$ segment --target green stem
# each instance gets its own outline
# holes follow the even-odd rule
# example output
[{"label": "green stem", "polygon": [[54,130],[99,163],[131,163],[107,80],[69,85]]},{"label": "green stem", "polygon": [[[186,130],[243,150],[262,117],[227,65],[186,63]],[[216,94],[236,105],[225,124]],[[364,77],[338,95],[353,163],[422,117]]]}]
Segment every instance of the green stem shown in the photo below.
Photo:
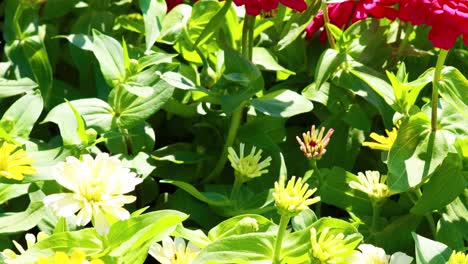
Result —
[{"label": "green stem", "polygon": [[[322,177],[318,168],[316,164],[316,160],[314,159],[309,159],[309,163],[311,168],[313,171],[312,178],[313,176],[316,180],[317,179],[318,184],[317,188],[320,189],[322,186]],[[315,213],[318,219],[319,218],[321,217],[322,206],[321,205],[321,201],[320,201],[315,204]]]},{"label": "green stem", "polygon": [[254,28],[255,18],[257,17],[250,15],[246,14],[244,20],[242,38],[242,54],[245,56],[250,60],[252,59],[253,47],[253,40]]},{"label": "green stem", "polygon": [[329,23],[330,25],[330,21],[328,13],[326,1],[322,1],[321,8],[321,9],[323,13],[325,23],[325,27],[327,35],[327,38],[331,48],[334,49],[336,49],[336,44],[332,34],[331,33],[327,26]]},{"label": "green stem", "polygon": [[374,202],[372,203],[373,211],[372,220],[370,230],[373,234],[377,229],[375,228],[377,227],[377,223],[378,219],[380,216],[381,206]]},{"label": "green stem", "polygon": [[[432,213],[427,213],[429,214],[425,214],[425,217],[429,225],[433,238],[435,238],[436,234],[436,228],[435,221],[434,221]],[[417,188],[414,192],[416,195],[418,200],[420,200],[422,196],[422,192],[420,188]]]},{"label": "green stem", "polygon": [[249,19],[250,19],[249,24],[250,29],[248,33],[248,39],[249,43],[248,44],[249,50],[247,56],[250,62],[251,61],[253,56],[253,52],[254,36],[254,28],[256,16],[252,16],[248,15]]},{"label": "green stem", "polygon": [[231,197],[230,195],[231,200],[235,200],[238,197],[239,193],[242,183],[239,179],[239,177],[235,177],[234,183],[233,186],[231,193]]},{"label": "green stem", "polygon": [[227,160],[228,147],[231,147],[235,139],[239,127],[241,122],[243,112],[244,104],[241,104],[233,113],[231,119],[229,130],[221,155],[218,161],[213,170],[202,182],[205,183],[210,181],[217,177],[221,172]]},{"label": "green stem", "polygon": [[441,49],[439,54],[438,57],[434,74],[433,82],[432,95],[432,106],[431,125],[432,131],[436,131],[437,129],[437,120],[438,98],[438,83],[441,79],[441,72],[446,58],[448,54],[448,50],[442,49]]},{"label": "green stem", "polygon": [[284,236],[286,233],[286,229],[290,219],[290,216],[286,216],[282,215],[280,220],[280,224],[278,230],[277,236],[274,249],[274,253],[273,264],[279,264],[281,260],[280,257],[282,243]]}]

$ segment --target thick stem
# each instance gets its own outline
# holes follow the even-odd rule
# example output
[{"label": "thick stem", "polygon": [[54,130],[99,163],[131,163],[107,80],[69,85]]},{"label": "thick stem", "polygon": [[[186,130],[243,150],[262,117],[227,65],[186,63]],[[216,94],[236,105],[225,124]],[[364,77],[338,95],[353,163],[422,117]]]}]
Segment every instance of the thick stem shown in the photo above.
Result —
[{"label": "thick stem", "polygon": [[446,58],[448,54],[448,50],[441,49],[439,54],[438,57],[435,70],[434,75],[432,86],[432,108],[431,121],[431,125],[432,131],[436,131],[437,129],[437,120],[438,98],[438,83],[441,79],[441,72]]},{"label": "thick stem", "polygon": [[[435,221],[434,221],[432,213],[427,213],[429,214],[425,214],[425,217],[429,225],[430,230],[432,235],[434,239],[436,235],[436,228]],[[418,200],[420,200],[422,196],[422,192],[420,188],[417,188],[414,193],[416,194]]]},{"label": "thick stem", "polygon": [[254,28],[256,16],[252,16],[248,15],[250,21],[249,22],[249,26],[250,28],[248,34],[248,39],[249,43],[248,44],[249,50],[247,56],[250,62],[251,61],[253,56],[254,32]]},{"label": "thick stem", "polygon": [[286,233],[286,229],[290,219],[290,218],[291,217],[282,215],[280,220],[280,224],[278,230],[277,236],[273,253],[274,253],[273,264],[279,264],[281,260],[280,257],[282,243],[284,236]]},{"label": "thick stem", "polygon": [[239,193],[242,183],[239,179],[239,177],[235,177],[234,183],[233,186],[231,193],[231,197],[230,195],[231,200],[235,200],[239,195]]},{"label": "thick stem", "polygon": [[250,15],[246,14],[244,20],[242,38],[242,54],[245,56],[250,60],[252,59],[253,47],[253,40],[254,28],[255,18],[257,17]]},{"label": "thick stem", "polygon": [[326,1],[322,1],[321,7],[321,11],[322,9],[325,25],[324,24],[327,35],[327,38],[331,48],[334,49],[336,49],[336,44],[332,34],[331,33],[327,26],[329,23],[330,25],[330,18],[329,18],[327,6]]},{"label": "thick stem", "polygon": [[243,111],[243,104],[237,108],[232,115],[228,133],[222,152],[220,157],[212,172],[203,180],[204,183],[208,182],[218,177],[224,166],[227,160],[228,149],[233,143],[237,134],[237,132],[241,122]]},{"label": "thick stem", "polygon": [[372,203],[373,211],[372,220],[370,230],[373,234],[376,230],[377,232],[377,223],[378,219],[380,216],[381,206],[378,204],[374,202]]}]

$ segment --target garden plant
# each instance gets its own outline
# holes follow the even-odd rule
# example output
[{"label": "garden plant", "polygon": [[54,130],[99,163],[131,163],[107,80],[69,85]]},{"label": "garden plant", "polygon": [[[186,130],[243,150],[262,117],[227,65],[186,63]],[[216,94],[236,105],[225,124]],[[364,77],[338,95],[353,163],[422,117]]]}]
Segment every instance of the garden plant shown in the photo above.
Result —
[{"label": "garden plant", "polygon": [[227,263],[282,264],[468,264],[468,188],[468,0],[458,0],[32,0],[6,0],[0,2],[0,263],[13,264],[121,263],[204,264]]}]

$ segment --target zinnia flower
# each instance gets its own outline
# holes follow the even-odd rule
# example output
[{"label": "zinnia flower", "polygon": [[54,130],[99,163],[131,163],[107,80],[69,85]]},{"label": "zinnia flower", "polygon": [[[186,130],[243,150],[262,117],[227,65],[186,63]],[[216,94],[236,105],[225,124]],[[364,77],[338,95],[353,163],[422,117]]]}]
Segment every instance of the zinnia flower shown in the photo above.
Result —
[{"label": "zinnia flower", "polygon": [[432,27],[429,33],[429,40],[431,40],[434,46],[440,48],[448,50],[453,46],[458,36],[463,35],[464,44],[468,46],[468,1],[458,0],[406,0],[400,2],[399,17],[402,21],[410,22],[414,25],[426,24]]},{"label": "zinnia flower", "polygon": [[39,257],[36,263],[39,264],[104,264],[103,260],[98,259],[94,259],[90,261],[86,260],[86,253],[80,250],[73,250],[72,254],[70,256],[67,254],[63,252],[56,252],[54,256],[47,258],[43,257]]},{"label": "zinnia flower", "polygon": [[[15,260],[22,254],[26,251],[17,241],[14,240],[12,241],[19,253],[19,254],[10,249],[6,249],[1,252],[1,254],[3,258],[5,264],[21,264]],[[26,233],[25,237],[27,249],[31,248],[33,246],[38,242],[43,240],[47,238],[48,236],[46,233],[40,232],[37,235],[37,237],[30,233]]]},{"label": "zinnia flower", "polygon": [[9,144],[11,143],[4,142],[0,149],[0,176],[8,179],[21,180],[24,178],[24,175],[32,175],[38,172],[30,165],[35,161],[29,157],[28,153],[22,149],[20,149],[15,145]]},{"label": "zinnia flower", "polygon": [[378,171],[366,171],[365,174],[358,172],[358,181],[351,181],[348,185],[352,188],[358,190],[367,194],[372,200],[379,201],[388,197],[392,195],[390,190],[386,183],[387,177],[388,176],[382,175],[382,177]]},{"label": "zinnia flower", "polygon": [[186,245],[185,240],[176,236],[173,241],[170,237],[167,237],[162,240],[162,246],[158,243],[152,244],[149,250],[149,254],[162,264],[190,264],[194,258],[198,255],[200,248],[191,242]]},{"label": "zinnia flower", "polygon": [[386,129],[385,130],[387,137],[380,135],[377,134],[373,132],[369,136],[377,142],[363,142],[362,145],[374,149],[380,150],[389,151],[396,139],[397,138],[398,130],[399,125],[397,123],[397,127],[395,127],[390,131]]},{"label": "zinnia flower", "polygon": [[307,5],[304,0],[233,0],[237,6],[245,5],[246,13],[250,15],[255,16],[259,15],[262,10],[268,12],[273,10],[277,8],[279,3],[280,3],[286,6],[299,12],[302,12],[307,9]]},{"label": "zinnia flower", "polygon": [[448,264],[467,264],[468,262],[468,255],[463,253],[464,252],[459,252],[453,251],[447,263]]},{"label": "zinnia flower", "polygon": [[296,182],[296,176],[293,176],[288,182],[285,186],[285,178],[281,176],[279,181],[275,182],[275,185],[273,195],[278,212],[282,216],[294,216],[306,209],[311,205],[320,201],[320,197],[316,197],[309,199],[312,195],[316,192],[317,188],[310,190],[308,184],[302,182],[302,178],[298,178]]},{"label": "zinnia flower", "polygon": [[306,133],[302,133],[303,141],[300,137],[296,136],[296,139],[300,146],[300,149],[305,155],[308,158],[320,159],[326,152],[326,147],[330,140],[330,138],[334,131],[333,129],[329,129],[326,135],[324,136],[325,127],[322,127],[319,133],[315,128],[315,125],[312,125],[311,130]]},{"label": "zinnia flower", "polygon": [[[397,17],[398,11],[392,7],[400,1],[398,0],[359,0],[357,1],[351,0],[338,3],[327,4],[327,9],[329,17],[331,23],[335,25],[339,28],[347,28],[349,24],[366,18],[370,16],[377,18],[386,18],[393,20]],[[324,16],[322,11],[320,11],[306,29],[306,38],[310,39],[318,30],[324,26]],[[321,32],[320,39],[323,43],[326,39],[326,31]]]},{"label": "zinnia flower", "polygon": [[362,244],[357,248],[361,251],[357,251],[349,258],[347,263],[354,264],[409,264],[412,262],[413,258],[401,252],[397,252],[391,255],[392,256],[387,255],[383,249],[374,246],[369,244]]},{"label": "zinnia flower", "polygon": [[269,166],[272,159],[270,156],[260,162],[262,152],[261,148],[257,153],[255,145],[252,148],[249,155],[245,156],[244,155],[245,144],[240,143],[240,153],[239,157],[232,147],[228,147],[228,159],[230,160],[231,164],[235,171],[235,175],[240,181],[242,183],[246,182],[253,178],[258,177],[268,172],[267,167]]},{"label": "zinnia flower", "polygon": [[318,234],[316,228],[311,228],[310,232],[310,236],[311,248],[309,252],[310,257],[313,262],[311,263],[316,263],[325,264],[346,263],[345,258],[351,254],[354,248],[346,246],[346,238],[343,233],[333,234],[329,233],[329,228],[324,228],[320,234]]},{"label": "zinnia flower", "polygon": [[137,177],[136,173],[131,172],[128,168],[123,167],[122,162],[115,156],[110,157],[107,153],[101,153],[94,159],[89,155],[83,155],[81,161],[74,157],[67,157],[65,162],[59,163],[54,169],[56,176],[56,180],[60,185],[73,192],[69,193],[52,194],[44,198],[44,204],[52,209],[58,216],[69,217],[79,211],[77,215],[76,224],[82,226],[87,224],[92,220],[99,234],[103,234],[108,232],[109,226],[106,215],[111,215],[121,220],[128,219],[130,215],[126,209],[122,208],[124,204],[132,203],[136,200],[135,196],[125,194],[134,190],[136,185],[142,182],[142,179]]}]

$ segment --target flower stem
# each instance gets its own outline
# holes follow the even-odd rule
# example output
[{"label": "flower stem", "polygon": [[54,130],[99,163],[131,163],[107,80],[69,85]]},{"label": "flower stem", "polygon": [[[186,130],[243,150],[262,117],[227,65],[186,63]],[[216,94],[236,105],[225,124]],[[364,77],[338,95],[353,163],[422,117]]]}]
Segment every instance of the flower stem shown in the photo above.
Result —
[{"label": "flower stem", "polygon": [[373,234],[377,229],[376,230],[377,225],[377,222],[380,215],[381,207],[380,205],[374,202],[372,204],[373,212],[371,225],[370,230]]},{"label": "flower stem", "polygon": [[330,46],[332,49],[336,49],[336,44],[332,34],[331,33],[327,26],[329,23],[330,25],[330,18],[329,18],[327,6],[326,1],[322,1],[321,8],[321,9],[323,13],[325,24],[325,29],[327,34],[327,38]]},{"label": "flower stem", "polygon": [[[319,190],[322,186],[322,177],[318,168],[316,164],[316,160],[314,159],[309,159],[309,163],[311,168],[313,171],[312,177],[314,177],[317,181],[318,185],[317,187]],[[315,205],[315,213],[318,219],[319,218],[321,217],[321,201],[318,201]]]},{"label": "flower stem", "polygon": [[282,243],[284,236],[286,232],[286,229],[290,219],[290,216],[281,215],[280,224],[278,230],[277,236],[274,249],[274,253],[273,264],[279,264],[281,260],[280,257]]},{"label": "flower stem", "polygon": [[446,58],[448,54],[448,50],[442,49],[441,49],[439,54],[438,57],[435,69],[433,81],[432,96],[432,106],[431,125],[432,131],[436,131],[437,129],[437,119],[438,97],[438,83],[441,79],[441,72]]},{"label": "flower stem", "polygon": [[[429,214],[425,214],[425,217],[429,225],[430,230],[432,235],[434,239],[436,235],[436,226],[433,217],[432,213],[427,213]],[[414,193],[416,194],[418,201],[422,196],[422,192],[420,188],[417,188]]]},{"label": "flower stem", "polygon": [[255,18],[257,17],[250,15],[246,14],[244,20],[242,38],[242,54],[248,58],[250,60],[252,59],[253,47],[253,38],[254,28]]},{"label": "flower stem", "polygon": [[233,186],[231,193],[231,197],[230,195],[231,200],[235,200],[238,197],[241,185],[242,185],[242,183],[239,179],[239,177],[235,177],[234,183]]}]

